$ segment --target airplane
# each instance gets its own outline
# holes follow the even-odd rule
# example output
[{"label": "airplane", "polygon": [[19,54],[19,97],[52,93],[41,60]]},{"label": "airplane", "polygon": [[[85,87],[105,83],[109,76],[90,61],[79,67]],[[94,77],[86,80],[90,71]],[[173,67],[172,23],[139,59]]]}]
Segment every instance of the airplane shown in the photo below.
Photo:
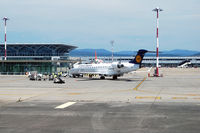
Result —
[{"label": "airplane", "polygon": [[95,59],[93,63],[94,64],[104,63],[103,62],[103,60],[97,58],[97,54],[95,49]]},{"label": "airplane", "polygon": [[141,67],[141,64],[144,56],[147,51],[148,53],[148,51],[144,49],[139,49],[141,50],[138,50],[137,54],[135,57],[135,58],[128,62],[124,63],[119,62],[105,63],[89,64],[85,64],[75,63],[72,69],[70,69],[69,74],[74,78],[81,76],[81,78],[83,74],[88,74],[90,79],[94,75],[99,75],[100,77],[100,79],[105,79],[105,76],[112,76],[114,81],[115,80],[120,76],[123,76],[124,73],[129,73],[127,72],[135,71]]}]

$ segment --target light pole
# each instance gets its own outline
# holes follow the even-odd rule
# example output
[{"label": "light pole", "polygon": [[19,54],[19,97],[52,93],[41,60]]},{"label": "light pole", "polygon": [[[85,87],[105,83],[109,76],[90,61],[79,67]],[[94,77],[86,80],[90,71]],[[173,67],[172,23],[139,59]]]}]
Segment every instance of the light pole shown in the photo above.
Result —
[{"label": "light pole", "polygon": [[152,10],[157,12],[157,32],[156,30],[157,34],[156,32],[157,41],[156,54],[156,67],[155,74],[154,75],[158,77],[159,75],[159,68],[158,70],[159,64],[159,35],[158,30],[159,32],[158,28],[159,30],[159,12],[162,11],[164,11],[158,7]]},{"label": "light pole", "polygon": [[110,42],[112,46],[112,63],[113,61],[113,48],[114,40],[113,40]]},{"label": "light pole", "polygon": [[7,60],[7,53],[6,48],[7,50],[6,41],[6,24],[7,20],[10,20],[6,17],[3,18],[3,19],[5,23],[5,59],[3,60]]}]

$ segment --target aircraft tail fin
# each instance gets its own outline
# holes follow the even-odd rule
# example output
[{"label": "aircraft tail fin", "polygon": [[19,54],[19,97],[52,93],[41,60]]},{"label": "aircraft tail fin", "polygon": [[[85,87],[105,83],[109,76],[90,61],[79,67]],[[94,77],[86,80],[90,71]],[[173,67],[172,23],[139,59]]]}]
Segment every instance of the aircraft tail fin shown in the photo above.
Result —
[{"label": "aircraft tail fin", "polygon": [[95,49],[95,60],[97,60],[97,56],[96,51]]},{"label": "aircraft tail fin", "polygon": [[148,52],[148,51],[144,49],[140,49],[137,53],[137,54],[133,60],[129,61],[129,63],[137,64],[141,64],[141,63],[146,52]]}]

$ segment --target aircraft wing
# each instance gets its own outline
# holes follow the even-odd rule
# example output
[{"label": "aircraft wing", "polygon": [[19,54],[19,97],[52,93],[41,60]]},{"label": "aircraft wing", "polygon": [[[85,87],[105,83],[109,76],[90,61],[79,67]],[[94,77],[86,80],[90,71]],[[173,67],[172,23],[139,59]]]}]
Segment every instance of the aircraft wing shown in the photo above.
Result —
[{"label": "aircraft wing", "polygon": [[99,72],[80,72],[80,74],[102,74]]},{"label": "aircraft wing", "polygon": [[89,74],[100,75],[105,74],[107,73],[97,72],[78,72],[81,74]]}]

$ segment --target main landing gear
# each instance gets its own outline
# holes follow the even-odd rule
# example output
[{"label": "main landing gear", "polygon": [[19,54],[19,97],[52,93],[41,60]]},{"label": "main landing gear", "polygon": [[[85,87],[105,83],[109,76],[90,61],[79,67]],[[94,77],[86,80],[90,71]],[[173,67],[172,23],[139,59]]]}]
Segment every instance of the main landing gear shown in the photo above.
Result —
[{"label": "main landing gear", "polygon": [[105,77],[104,76],[100,76],[100,79],[105,79]]},{"label": "main landing gear", "polygon": [[73,74],[72,77],[74,78],[79,77],[77,78],[82,77],[83,77],[83,74]]},{"label": "main landing gear", "polygon": [[90,75],[89,73],[89,77],[91,80],[93,75],[91,73]]},{"label": "main landing gear", "polygon": [[113,80],[116,80],[117,78],[117,76],[115,74],[113,77]]}]

